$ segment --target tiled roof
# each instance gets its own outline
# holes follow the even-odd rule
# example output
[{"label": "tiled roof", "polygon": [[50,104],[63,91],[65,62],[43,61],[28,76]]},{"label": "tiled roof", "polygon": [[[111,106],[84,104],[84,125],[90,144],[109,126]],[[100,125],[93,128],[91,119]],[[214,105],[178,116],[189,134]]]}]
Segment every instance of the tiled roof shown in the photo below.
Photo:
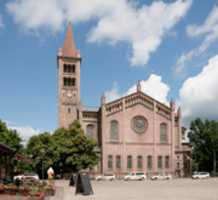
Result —
[{"label": "tiled roof", "polygon": [[68,25],[66,34],[64,44],[62,50],[62,55],[65,57],[73,57],[77,56],[78,52],[77,48],[76,50],[76,45],[74,41],[73,34],[72,25],[70,22]]}]

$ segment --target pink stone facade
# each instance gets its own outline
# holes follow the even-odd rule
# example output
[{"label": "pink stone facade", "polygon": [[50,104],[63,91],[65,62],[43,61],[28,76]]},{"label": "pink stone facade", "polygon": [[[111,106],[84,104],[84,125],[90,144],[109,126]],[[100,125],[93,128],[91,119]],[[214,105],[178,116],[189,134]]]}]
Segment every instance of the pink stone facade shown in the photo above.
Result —
[{"label": "pink stone facade", "polygon": [[[97,109],[83,107],[80,101],[80,67],[81,59],[77,49],[73,40],[71,25],[68,28],[64,46],[59,52],[58,57],[59,103],[59,127],[67,127],[76,119],[80,120],[83,128],[88,137],[92,137],[97,140],[101,151],[101,161],[96,168],[97,173],[122,175],[128,172],[137,171],[144,172],[148,175],[170,173],[174,175],[182,176],[186,173],[184,166],[184,157],[188,162],[188,171],[190,167],[190,157],[186,157],[190,152],[190,148],[184,149],[182,142],[181,113],[179,108],[176,112],[173,101],[169,107],[161,103],[145,94],[141,91],[140,82],[138,83],[136,92],[128,96],[116,100],[112,102],[105,102],[105,97],[103,96],[101,102],[101,106]],[[66,73],[66,65],[74,65],[76,70],[67,70],[71,72]],[[75,81],[69,83],[63,78],[73,78]]]}]

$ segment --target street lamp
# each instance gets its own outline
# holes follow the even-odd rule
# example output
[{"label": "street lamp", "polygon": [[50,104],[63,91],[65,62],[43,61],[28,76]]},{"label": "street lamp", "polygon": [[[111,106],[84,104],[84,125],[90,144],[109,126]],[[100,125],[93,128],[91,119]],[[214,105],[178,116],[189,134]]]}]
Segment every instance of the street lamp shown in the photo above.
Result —
[{"label": "street lamp", "polygon": [[40,151],[42,155],[42,159],[41,168],[41,175],[43,181],[44,178],[44,170],[43,163],[44,157],[46,152],[45,149],[41,149]]}]

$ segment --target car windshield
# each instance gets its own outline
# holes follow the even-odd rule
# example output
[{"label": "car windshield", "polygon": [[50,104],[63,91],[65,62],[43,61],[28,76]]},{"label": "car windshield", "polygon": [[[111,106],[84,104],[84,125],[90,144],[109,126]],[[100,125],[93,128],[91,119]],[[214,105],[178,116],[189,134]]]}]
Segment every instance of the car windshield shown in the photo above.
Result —
[{"label": "car windshield", "polygon": [[142,172],[137,172],[136,175],[144,175],[144,173]]},{"label": "car windshield", "polygon": [[31,172],[25,172],[24,175],[27,176],[36,176],[36,174]]},{"label": "car windshield", "polygon": [[209,173],[206,172],[201,172],[198,174],[205,175]]}]

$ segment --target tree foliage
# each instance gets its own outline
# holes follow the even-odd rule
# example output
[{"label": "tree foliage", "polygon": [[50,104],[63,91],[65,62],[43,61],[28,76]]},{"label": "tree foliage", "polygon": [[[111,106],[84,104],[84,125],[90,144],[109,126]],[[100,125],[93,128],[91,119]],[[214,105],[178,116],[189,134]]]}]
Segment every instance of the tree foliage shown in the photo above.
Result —
[{"label": "tree foliage", "polygon": [[8,146],[12,149],[13,149],[15,153],[21,152],[23,148],[22,141],[21,137],[19,135],[16,130],[12,130],[8,128],[7,127],[5,123],[0,120],[0,143],[4,144]]},{"label": "tree foliage", "polygon": [[[13,154],[10,160],[7,160],[7,170],[9,170],[13,175],[13,172],[21,171],[24,167],[24,164],[17,160],[13,159],[14,158],[16,154],[24,154],[24,149],[22,144],[22,140],[16,130],[9,129],[6,125],[5,123],[0,120],[0,143],[6,145],[12,149],[13,150]],[[0,158],[0,162],[4,162],[1,160],[1,156]],[[5,162],[4,164],[6,164]]]},{"label": "tree foliage", "polygon": [[202,120],[198,117],[197,119],[191,122],[189,135],[190,141],[193,147],[193,158],[195,170],[216,171],[216,163],[217,165],[216,154],[218,158],[218,122],[216,121]]},{"label": "tree foliage", "polygon": [[32,161],[32,167],[39,175],[44,176],[45,174],[45,169],[46,169],[53,164],[53,158],[55,154],[54,153],[52,147],[53,149],[53,145],[52,142],[53,142],[51,134],[47,132],[45,132],[38,135],[31,137],[27,145],[26,151]]},{"label": "tree foliage", "polygon": [[99,158],[98,154],[95,150],[97,146],[97,142],[94,140],[85,136],[84,132],[81,127],[80,123],[78,121],[74,121],[71,126],[67,129],[61,128],[56,130],[53,134],[45,133],[39,134],[41,135],[34,136],[30,139],[27,146],[28,152],[31,156],[33,161],[33,166],[38,172],[40,175],[46,169],[50,166],[52,166],[57,174],[61,174],[69,172],[75,172],[80,170],[94,167],[98,162]]}]

